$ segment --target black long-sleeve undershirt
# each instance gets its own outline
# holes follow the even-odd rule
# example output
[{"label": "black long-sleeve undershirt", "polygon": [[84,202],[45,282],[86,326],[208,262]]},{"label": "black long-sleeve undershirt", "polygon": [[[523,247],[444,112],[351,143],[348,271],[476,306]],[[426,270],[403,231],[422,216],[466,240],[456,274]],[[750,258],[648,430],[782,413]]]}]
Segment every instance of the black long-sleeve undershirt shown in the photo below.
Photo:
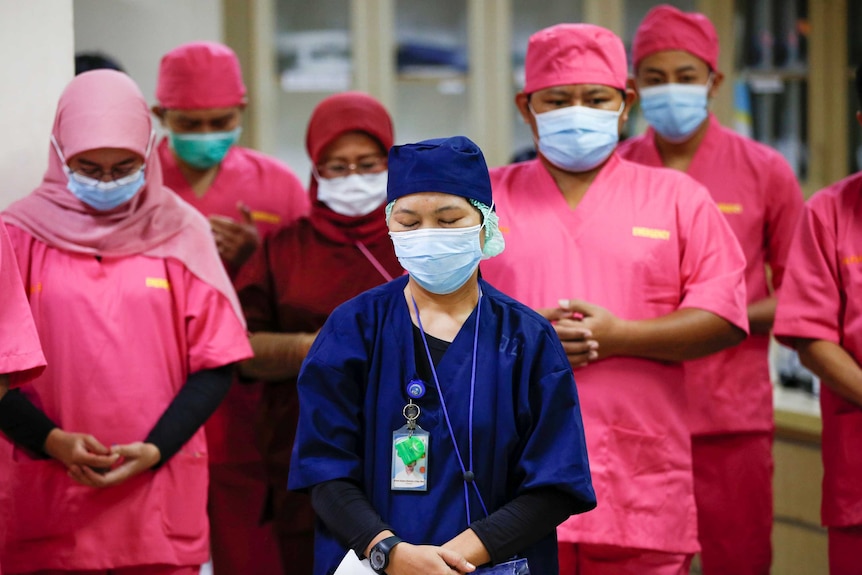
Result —
[{"label": "black long-sleeve undershirt", "polygon": [[[505,561],[552,531],[570,515],[589,509],[592,505],[584,503],[574,497],[555,488],[539,488],[522,494],[485,518],[473,522],[470,526],[487,550],[493,563]],[[381,519],[360,487],[349,480],[340,479],[324,482],[313,487],[311,491],[312,504],[316,513],[339,542],[362,556],[370,543],[381,531],[393,529]]]},{"label": "black long-sleeve undershirt", "polygon": [[215,369],[203,370],[190,374],[186,382],[174,398],[144,441],[156,445],[159,449],[161,457],[154,469],[161,466],[180,450],[215,411],[228,392],[233,379],[233,365],[227,365]]},{"label": "black long-sleeve undershirt", "polygon": [[[185,444],[213,413],[227,394],[233,379],[233,365],[195,372],[191,375],[154,426],[144,441],[156,445],[159,449],[161,457],[154,469],[164,464]],[[37,407],[19,390],[9,390],[0,400],[0,430],[14,442],[36,454],[45,456],[44,445],[49,433],[58,426],[41,410]]]}]

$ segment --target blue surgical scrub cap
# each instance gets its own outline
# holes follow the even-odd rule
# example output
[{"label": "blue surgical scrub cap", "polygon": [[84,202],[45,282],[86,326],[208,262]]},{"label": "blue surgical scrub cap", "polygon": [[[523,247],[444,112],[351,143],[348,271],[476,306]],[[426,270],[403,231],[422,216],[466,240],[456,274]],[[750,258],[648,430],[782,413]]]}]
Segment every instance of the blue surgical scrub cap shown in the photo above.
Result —
[{"label": "blue surgical scrub cap", "polygon": [[419,192],[440,192],[460,196],[470,200],[475,200],[487,206],[493,205],[490,180],[484,156],[478,146],[468,138],[463,136],[427,140],[416,143],[392,147],[389,152],[388,167],[387,204],[401,197]]}]

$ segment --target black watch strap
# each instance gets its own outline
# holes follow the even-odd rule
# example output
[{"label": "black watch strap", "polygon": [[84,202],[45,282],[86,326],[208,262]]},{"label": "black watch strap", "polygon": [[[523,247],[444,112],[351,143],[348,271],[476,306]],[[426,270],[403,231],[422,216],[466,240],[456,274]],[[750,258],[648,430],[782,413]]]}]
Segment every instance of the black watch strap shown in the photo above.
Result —
[{"label": "black watch strap", "polygon": [[389,564],[391,550],[394,546],[403,541],[400,537],[394,535],[383,539],[374,545],[371,550],[369,556],[369,561],[370,565],[375,572],[382,575]]}]

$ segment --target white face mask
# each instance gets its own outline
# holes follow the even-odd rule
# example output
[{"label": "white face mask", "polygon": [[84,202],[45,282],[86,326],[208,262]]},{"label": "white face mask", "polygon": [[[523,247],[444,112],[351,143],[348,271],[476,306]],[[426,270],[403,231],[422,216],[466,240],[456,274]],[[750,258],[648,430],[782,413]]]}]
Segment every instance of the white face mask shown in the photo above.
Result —
[{"label": "white face mask", "polygon": [[372,174],[354,174],[344,177],[328,179],[316,175],[318,187],[317,198],[338,214],[351,217],[357,217],[365,215],[376,209],[386,200],[388,171],[384,170],[383,172]]}]

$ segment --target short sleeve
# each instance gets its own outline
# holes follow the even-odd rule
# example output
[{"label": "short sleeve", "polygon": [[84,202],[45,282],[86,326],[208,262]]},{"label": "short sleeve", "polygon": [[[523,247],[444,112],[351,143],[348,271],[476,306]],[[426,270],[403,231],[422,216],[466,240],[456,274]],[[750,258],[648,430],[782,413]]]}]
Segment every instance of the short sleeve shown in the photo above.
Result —
[{"label": "short sleeve", "polygon": [[790,248],[804,205],[803,196],[798,182],[791,169],[781,157],[774,161],[766,187],[765,217],[766,259],[772,273],[772,285],[777,290],[782,283]]},{"label": "short sleeve", "polygon": [[293,490],[305,490],[319,483],[334,479],[349,479],[361,484],[363,464],[362,457],[362,415],[361,410],[367,371],[367,359],[363,355],[364,346],[357,344],[362,341],[361,335],[350,322],[340,320],[340,315],[336,313],[327,320],[311,348],[299,376],[297,386],[300,406],[299,422],[292,456],[288,487]]},{"label": "short sleeve", "polygon": [[[596,496],[591,480],[583,422],[573,373],[565,358],[559,340],[552,340],[546,334],[534,340],[534,345],[542,346],[537,357],[539,365],[528,371],[538,377],[529,383],[529,403],[531,427],[528,432],[514,475],[522,478],[517,494],[543,487],[554,487],[575,497],[583,503],[582,510],[592,509],[596,504]],[[560,347],[558,354],[555,347]]]},{"label": "short sleeve", "polygon": [[820,339],[840,344],[840,329],[841,301],[839,271],[837,265],[837,242],[834,228],[828,225],[829,218],[822,217],[809,203],[805,208],[794,237],[787,263],[787,269],[779,296],[774,329],[775,336],[783,343],[791,345],[794,338]]},{"label": "short sleeve", "polygon": [[184,282],[185,322],[188,351],[189,373],[216,368],[243,360],[253,356],[247,333],[235,311],[226,297],[213,287],[200,280],[184,268]]},{"label": "short sleeve", "polygon": [[681,195],[679,219],[680,235],[684,243],[681,255],[682,301],[680,307],[702,309],[716,314],[747,332],[748,328],[745,282],[745,257],[736,237],[729,225],[704,188],[698,184],[696,189],[689,190]]},{"label": "short sleeve", "polygon": [[38,375],[44,368],[46,364],[37,331],[32,317],[29,303],[25,295],[25,288],[20,276],[16,259],[4,224],[0,221],[0,293],[2,297],[0,301],[0,373],[11,374],[10,382],[14,386]]}]

